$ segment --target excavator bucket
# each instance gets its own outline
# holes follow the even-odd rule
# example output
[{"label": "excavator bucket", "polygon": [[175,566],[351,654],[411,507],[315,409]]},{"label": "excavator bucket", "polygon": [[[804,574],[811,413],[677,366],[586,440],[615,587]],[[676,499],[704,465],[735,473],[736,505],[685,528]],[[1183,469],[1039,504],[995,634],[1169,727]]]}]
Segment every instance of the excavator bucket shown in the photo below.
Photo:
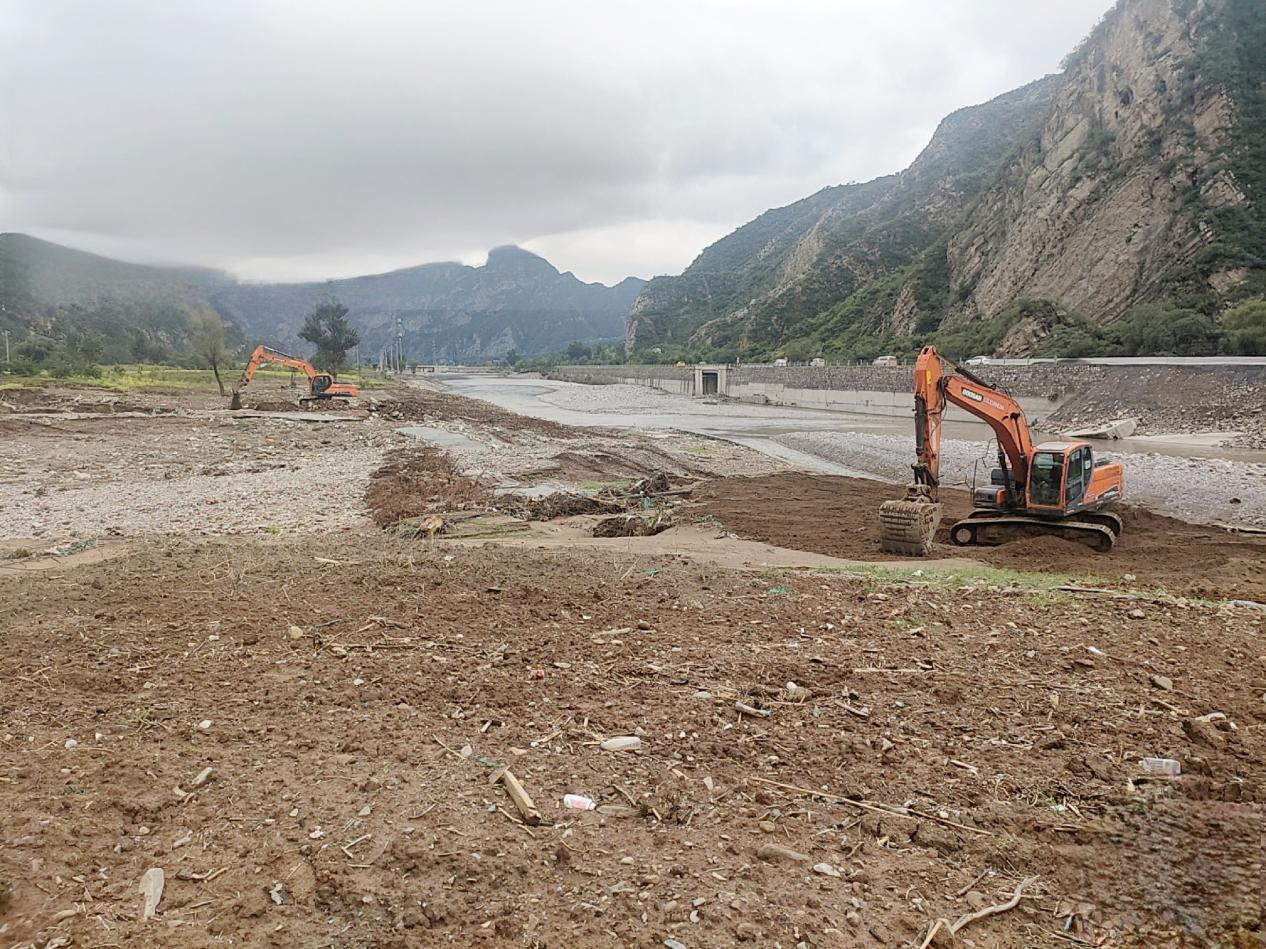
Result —
[{"label": "excavator bucket", "polygon": [[941,504],[928,498],[926,485],[910,485],[905,499],[884,502],[880,508],[881,549],[887,553],[911,556],[925,556],[931,553],[935,534],[941,520]]},{"label": "excavator bucket", "polygon": [[242,404],[239,392],[233,391],[230,407],[231,410],[238,410],[242,408]]}]

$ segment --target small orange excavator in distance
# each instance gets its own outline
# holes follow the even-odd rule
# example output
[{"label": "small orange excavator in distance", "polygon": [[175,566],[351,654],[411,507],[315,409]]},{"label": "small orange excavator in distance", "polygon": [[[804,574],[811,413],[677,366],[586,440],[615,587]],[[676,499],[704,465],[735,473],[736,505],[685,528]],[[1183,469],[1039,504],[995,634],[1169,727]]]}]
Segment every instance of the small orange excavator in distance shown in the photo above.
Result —
[{"label": "small orange excavator in distance", "polygon": [[360,392],[355,384],[335,382],[329,374],[321,374],[307,361],[269,348],[261,344],[252,353],[243,374],[233,389],[231,408],[241,409],[240,390],[248,384],[263,361],[276,363],[304,373],[309,380],[309,396],[299,398],[300,404],[320,400],[356,398]]},{"label": "small orange excavator in distance", "polygon": [[1081,441],[1048,442],[1034,446],[1024,412],[1014,399],[968,371],[943,360],[932,346],[922,349],[915,366],[915,430],[917,461],[913,466],[914,479],[902,500],[885,501],[880,507],[881,547],[885,552],[910,555],[928,555],[940,520],[939,473],[942,417],[948,401],[987,422],[997,436],[999,468],[992,470],[989,486],[975,488],[971,515],[950,527],[950,540],[957,545],[997,545],[1017,537],[1046,534],[1082,541],[1101,551],[1109,551],[1121,533],[1122,519],[1103,509],[1123,498],[1123,469],[1119,463],[1095,460],[1090,445]]}]

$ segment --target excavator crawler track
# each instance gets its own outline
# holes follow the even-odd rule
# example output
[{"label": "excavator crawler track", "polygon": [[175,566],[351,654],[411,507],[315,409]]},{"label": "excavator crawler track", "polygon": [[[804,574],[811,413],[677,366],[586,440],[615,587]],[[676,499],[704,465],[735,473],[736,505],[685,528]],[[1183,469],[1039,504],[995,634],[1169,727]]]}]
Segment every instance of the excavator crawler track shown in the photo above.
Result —
[{"label": "excavator crawler track", "polygon": [[949,531],[951,542],[958,546],[996,546],[1022,537],[1041,536],[1057,536],[1087,544],[1099,552],[1106,552],[1112,549],[1121,531],[1121,521],[1116,515],[1099,513],[1061,520],[1048,520],[1020,515],[1007,515],[992,511],[976,511],[964,519],[954,524]]},{"label": "excavator crawler track", "polygon": [[908,556],[925,556],[931,552],[935,536],[941,517],[941,505],[927,500],[893,500],[882,503],[879,513],[881,537],[881,548],[884,552]]}]

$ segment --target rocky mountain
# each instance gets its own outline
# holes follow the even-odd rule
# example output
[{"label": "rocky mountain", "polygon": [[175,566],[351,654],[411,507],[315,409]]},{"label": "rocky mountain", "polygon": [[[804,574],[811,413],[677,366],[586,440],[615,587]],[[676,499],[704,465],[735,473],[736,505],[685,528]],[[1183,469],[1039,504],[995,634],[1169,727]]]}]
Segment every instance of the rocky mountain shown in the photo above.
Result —
[{"label": "rocky mountain", "polygon": [[217,310],[242,325],[250,333],[267,336],[284,345],[299,346],[296,334],[308,312],[332,297],[349,308],[349,317],[362,334],[362,358],[387,347],[401,325],[406,357],[425,362],[479,362],[501,358],[514,351],[527,356],[560,350],[573,341],[617,340],[623,333],[624,318],[644,281],[629,277],[613,287],[581,281],[569,272],[561,273],[543,258],[514,246],[493,249],[484,265],[475,267],[454,263],[433,263],[383,274],[317,283],[285,284],[237,284],[217,290],[210,299]]},{"label": "rocky mountain", "polygon": [[541,257],[515,247],[496,248],[482,267],[440,262],[377,275],[314,283],[270,284],[242,283],[221,272],[194,268],[165,268],[125,263],[18,234],[0,234],[0,328],[51,336],[73,330],[94,332],[105,339],[107,361],[159,358],[181,351],[187,340],[191,315],[212,308],[229,323],[231,341],[261,341],[302,353],[311,349],[296,336],[306,314],[332,298],[348,306],[350,319],[362,334],[361,357],[371,359],[393,339],[399,318],[406,358],[422,361],[476,362],[503,357],[511,352],[532,355],[560,350],[573,341],[613,340],[622,337],[625,316],[643,281],[630,277],[613,287],[579,281],[572,273],[561,273]]},{"label": "rocky mountain", "polygon": [[[854,357],[911,349],[930,338],[962,350],[1065,354],[1080,348],[1215,348],[1225,344],[1218,319],[1231,305],[1266,292],[1266,4],[1261,0],[1120,0],[1065,62],[1063,72],[946,118],[915,162],[902,173],[863,184],[829,188],[788,207],[767,212],[704,251],[681,276],[650,281],[632,306],[625,339],[628,350],[674,355],[827,355]],[[1158,335],[1156,321],[1180,329]]]}]

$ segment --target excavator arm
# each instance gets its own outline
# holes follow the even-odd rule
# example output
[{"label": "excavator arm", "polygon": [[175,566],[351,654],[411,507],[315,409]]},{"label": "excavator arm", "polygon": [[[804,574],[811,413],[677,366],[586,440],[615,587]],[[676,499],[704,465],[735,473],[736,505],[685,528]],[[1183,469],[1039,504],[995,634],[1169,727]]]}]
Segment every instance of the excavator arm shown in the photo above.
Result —
[{"label": "excavator arm", "polygon": [[970,373],[942,359],[933,346],[923,348],[914,367],[916,461],[905,499],[886,502],[880,508],[881,546],[886,552],[917,555],[928,554],[941,517],[939,469],[943,419],[946,403],[956,405],[990,425],[996,437],[1008,498],[1021,505],[1033,452],[1031,434],[1022,409],[1014,399]]},{"label": "excavator arm", "polygon": [[993,430],[999,449],[999,463],[1008,481],[1008,492],[1020,502],[1028,476],[1028,468],[1033,456],[1032,438],[1024,412],[1016,400],[962,368],[957,367],[940,357],[935,348],[930,346],[922,349],[915,368],[916,463],[914,467],[914,484],[928,486],[931,501],[939,501],[939,469],[942,420],[946,403],[955,405],[986,422]]},{"label": "excavator arm", "polygon": [[316,369],[305,360],[273,350],[263,345],[259,345],[253,351],[242,376],[234,388],[235,392],[248,385],[258,369],[263,362],[270,362],[282,365],[295,370],[303,372],[310,381],[317,375]]}]

